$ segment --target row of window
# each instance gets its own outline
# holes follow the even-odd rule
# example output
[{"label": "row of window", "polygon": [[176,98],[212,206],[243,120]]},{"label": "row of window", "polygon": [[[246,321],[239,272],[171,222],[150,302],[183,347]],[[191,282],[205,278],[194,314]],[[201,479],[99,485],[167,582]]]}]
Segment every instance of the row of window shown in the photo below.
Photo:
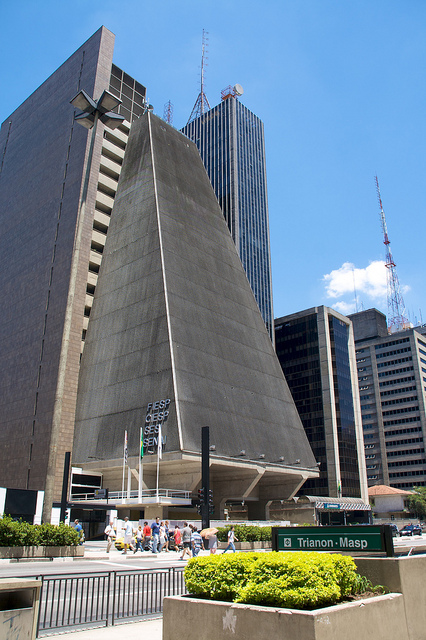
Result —
[{"label": "row of window", "polygon": [[409,352],[411,352],[411,346],[399,349],[379,354],[376,354],[376,359],[389,357],[395,355],[402,353]]},{"label": "row of window", "polygon": [[402,460],[389,463],[388,462],[388,467],[407,466],[411,466],[420,465],[426,463],[426,459],[422,458],[424,459],[410,460]]},{"label": "row of window", "polygon": [[[414,371],[414,367],[412,366],[408,366],[410,367],[405,367],[391,371],[387,371],[379,373],[378,376],[379,378],[398,374],[400,373],[404,373],[410,371]],[[396,383],[392,380],[392,384]]]},{"label": "row of window", "polygon": [[[381,397],[385,397],[391,395],[398,394],[411,391],[416,391],[416,386],[415,385],[411,386],[397,389],[393,389],[379,393]],[[383,402],[382,405],[383,407]]]},{"label": "row of window", "polygon": [[392,366],[396,364],[399,364],[405,362],[412,361],[412,356],[407,356],[409,357],[402,358],[381,363],[377,363],[377,368],[380,368]]},{"label": "row of window", "polygon": [[412,427],[410,428],[400,429],[391,431],[389,432],[385,432],[385,437],[391,437],[395,435],[403,434],[407,433],[422,432],[422,428],[420,427]]},{"label": "row of window", "polygon": [[419,470],[415,470],[403,472],[395,473],[390,473],[389,476],[391,478],[399,477],[416,476],[422,476],[426,475],[426,471],[423,469]]},{"label": "row of window", "polygon": [[425,452],[425,448],[415,448],[417,449],[412,449],[406,450],[406,449],[399,451],[391,451],[387,453],[387,456],[390,457],[403,456],[415,454],[420,454]]},{"label": "row of window", "polygon": [[[407,382],[415,380],[415,376],[407,376],[407,377],[395,379],[393,380],[384,381],[379,384],[380,388],[387,386],[395,385],[401,383]],[[411,367],[411,371],[415,368]],[[380,374],[381,377],[385,374]]]},{"label": "row of window", "polygon": [[412,416],[408,418],[404,418],[388,421],[384,421],[384,427],[400,424],[404,424],[414,422],[420,422],[420,416]]},{"label": "row of window", "polygon": [[378,349],[385,348],[391,346],[395,346],[395,345],[404,343],[409,342],[410,338],[405,338],[401,339],[395,340],[375,345],[375,349],[378,350]]},{"label": "row of window", "polygon": [[[411,397],[392,399],[394,400],[389,400],[381,402],[381,407],[404,403],[416,401],[418,400],[418,396],[409,396]],[[386,415],[390,412],[384,412],[383,415]]]},{"label": "row of window", "polygon": [[[413,483],[398,483],[394,482],[396,483],[392,483],[392,486],[396,488],[403,489],[413,489]],[[416,481],[416,485],[419,486],[425,486],[426,484],[426,482],[422,481]]]},{"label": "row of window", "polygon": [[393,446],[404,446],[407,444],[423,443],[423,439],[422,437],[419,437],[415,438],[409,438],[401,440],[389,441],[386,442],[386,448]]}]

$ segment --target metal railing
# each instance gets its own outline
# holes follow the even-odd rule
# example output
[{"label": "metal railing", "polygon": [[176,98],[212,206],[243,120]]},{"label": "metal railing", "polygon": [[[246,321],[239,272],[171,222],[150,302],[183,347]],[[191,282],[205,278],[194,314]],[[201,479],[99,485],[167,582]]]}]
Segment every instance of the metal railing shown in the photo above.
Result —
[{"label": "metal railing", "polygon": [[186,593],[183,569],[171,567],[157,570],[116,571],[94,572],[76,575],[70,574],[36,576],[42,583],[37,631],[37,637],[41,637],[47,631],[69,627],[87,628],[113,625],[120,621],[132,619],[162,612],[163,598],[169,595],[180,595]]},{"label": "metal railing", "polygon": [[[150,500],[158,498],[177,498],[183,500],[191,500],[191,492],[186,490],[160,488],[158,489],[147,489],[142,490],[141,495],[142,500]],[[108,500],[114,500],[137,499],[139,495],[137,490],[131,490],[130,492],[124,491],[110,491],[108,495]],[[100,498],[94,493],[86,493],[78,494],[73,491],[72,498],[73,501],[84,501],[95,500],[99,501]]]}]

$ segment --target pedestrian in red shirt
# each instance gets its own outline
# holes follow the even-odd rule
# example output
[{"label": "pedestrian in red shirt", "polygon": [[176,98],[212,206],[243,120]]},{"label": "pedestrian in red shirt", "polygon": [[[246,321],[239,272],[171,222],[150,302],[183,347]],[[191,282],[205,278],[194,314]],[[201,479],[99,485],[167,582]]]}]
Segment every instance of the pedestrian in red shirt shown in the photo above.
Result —
[{"label": "pedestrian in red shirt", "polygon": [[182,538],[180,529],[178,525],[175,526],[174,537],[174,545],[175,551],[179,551],[180,550],[179,547],[181,543],[181,538]]},{"label": "pedestrian in red shirt", "polygon": [[143,537],[142,548],[144,551],[146,547],[149,546],[151,538],[151,527],[149,526],[147,521],[145,521],[144,524],[143,533]]}]

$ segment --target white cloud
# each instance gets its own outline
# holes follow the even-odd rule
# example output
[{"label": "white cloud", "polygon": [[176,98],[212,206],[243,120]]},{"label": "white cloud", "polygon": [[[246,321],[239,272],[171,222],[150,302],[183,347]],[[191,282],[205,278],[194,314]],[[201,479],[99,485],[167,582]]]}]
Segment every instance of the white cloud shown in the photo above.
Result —
[{"label": "white cloud", "polygon": [[[386,300],[387,292],[386,269],[384,261],[374,261],[364,268],[356,268],[352,263],[346,262],[338,269],[334,270],[323,276],[327,297],[336,299],[344,296],[349,293],[354,297],[355,289],[358,297],[362,294],[379,304]],[[348,302],[341,301],[337,304],[342,305],[348,305]],[[337,309],[336,303],[333,306]]]},{"label": "white cloud", "polygon": [[339,312],[343,315],[348,315],[356,312],[357,310],[357,306],[354,299],[353,298],[350,302],[340,301],[333,303],[333,309]]}]

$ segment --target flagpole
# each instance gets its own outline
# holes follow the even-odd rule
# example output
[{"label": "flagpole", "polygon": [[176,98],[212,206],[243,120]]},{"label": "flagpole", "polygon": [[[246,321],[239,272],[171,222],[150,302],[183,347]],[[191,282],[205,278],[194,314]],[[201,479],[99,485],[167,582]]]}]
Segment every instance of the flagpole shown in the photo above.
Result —
[{"label": "flagpole", "polygon": [[143,445],[143,427],[141,427],[140,432],[140,442],[139,463],[139,470],[138,491],[138,502],[141,503],[142,501],[142,485],[143,481],[142,476],[142,467]]},{"label": "flagpole", "polygon": [[157,444],[157,473],[156,488],[156,492],[157,504],[159,501],[159,463],[160,459],[162,456],[162,433],[161,426],[160,424],[159,428]]},{"label": "flagpole", "polygon": [[123,457],[123,466],[122,487],[122,501],[124,504],[124,496],[125,476],[125,467],[127,455],[127,430],[125,430],[124,444]]}]

